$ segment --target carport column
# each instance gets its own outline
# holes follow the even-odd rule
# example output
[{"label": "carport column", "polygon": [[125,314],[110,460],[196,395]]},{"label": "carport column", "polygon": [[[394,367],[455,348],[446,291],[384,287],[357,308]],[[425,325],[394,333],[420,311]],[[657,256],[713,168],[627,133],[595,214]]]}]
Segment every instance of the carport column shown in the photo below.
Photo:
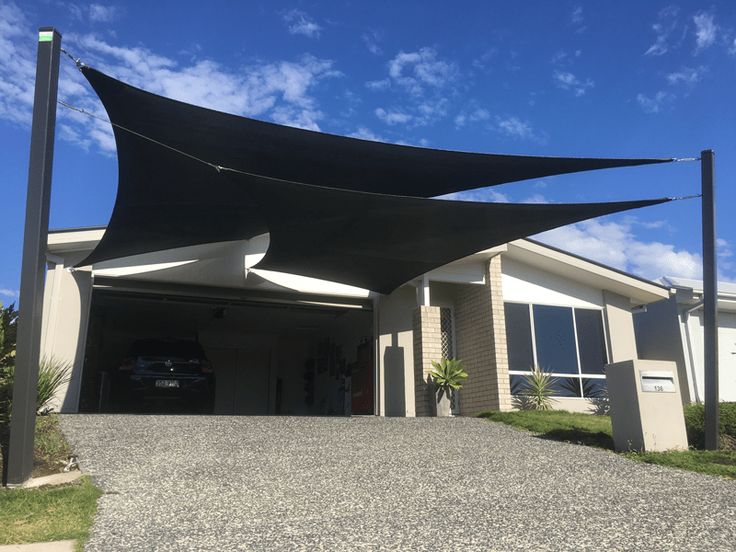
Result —
[{"label": "carport column", "polygon": [[432,361],[440,361],[442,354],[440,324],[440,307],[425,305],[420,305],[415,309],[413,323],[415,390],[415,410],[416,416],[429,416],[433,414],[433,408],[428,374],[432,369]]},{"label": "carport column", "polygon": [[487,410],[510,410],[511,402],[505,324],[501,276],[501,255],[495,255],[485,267],[485,283],[481,285],[462,285],[457,295],[455,305],[455,326],[457,350],[457,357],[462,360],[469,377],[460,394],[461,415],[474,415]]},{"label": "carport column", "polygon": [[61,35],[52,27],[42,27],[39,31],[35,87],[31,134],[31,138],[19,305],[19,314],[10,437],[8,456],[7,481],[9,485],[20,485],[30,477],[33,465],[35,423],[45,271],[55,129]]}]

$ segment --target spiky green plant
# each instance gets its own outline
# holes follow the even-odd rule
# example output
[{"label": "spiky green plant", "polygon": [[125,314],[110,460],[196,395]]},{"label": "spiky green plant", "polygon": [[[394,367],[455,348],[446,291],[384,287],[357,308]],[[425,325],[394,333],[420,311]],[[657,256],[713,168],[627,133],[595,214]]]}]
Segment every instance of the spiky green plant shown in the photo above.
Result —
[{"label": "spiky green plant", "polygon": [[443,358],[440,362],[432,361],[432,365],[434,369],[429,375],[437,390],[447,393],[451,390],[455,391],[461,389],[464,381],[469,377],[463,368],[461,360]]},{"label": "spiky green plant", "polygon": [[538,366],[534,366],[531,373],[523,375],[524,383],[520,388],[515,390],[515,406],[522,410],[536,410],[545,411],[552,410],[553,402],[554,388],[557,383],[557,379],[542,369]]},{"label": "spiky green plant", "polygon": [[[59,388],[68,382],[71,374],[72,366],[70,362],[61,360],[51,356],[42,358],[39,364],[38,390],[36,402],[36,411],[38,412],[49,406]],[[9,419],[12,408],[12,392],[14,377],[14,365],[3,368],[0,374],[0,421]]]},{"label": "spiky green plant", "polygon": [[39,367],[38,393],[36,404],[37,411],[41,411],[45,408],[49,406],[59,388],[69,382],[72,369],[72,362],[66,361],[50,356],[42,358]]}]

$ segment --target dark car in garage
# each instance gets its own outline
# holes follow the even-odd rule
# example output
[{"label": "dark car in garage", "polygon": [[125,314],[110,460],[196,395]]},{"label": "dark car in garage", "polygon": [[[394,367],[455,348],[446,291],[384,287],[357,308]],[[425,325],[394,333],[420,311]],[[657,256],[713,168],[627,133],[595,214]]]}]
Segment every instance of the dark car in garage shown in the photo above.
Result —
[{"label": "dark car in garage", "polygon": [[117,408],[128,411],[158,409],[199,412],[213,412],[215,389],[215,377],[212,366],[200,344],[195,341],[181,340],[141,339],[134,342],[114,374],[111,391]]}]

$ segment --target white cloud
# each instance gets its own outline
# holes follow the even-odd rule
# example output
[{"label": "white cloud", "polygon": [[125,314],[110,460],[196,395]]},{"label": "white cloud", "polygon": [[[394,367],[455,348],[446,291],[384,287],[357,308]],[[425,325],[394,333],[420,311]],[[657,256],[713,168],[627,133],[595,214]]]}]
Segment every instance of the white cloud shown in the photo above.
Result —
[{"label": "white cloud", "polygon": [[642,109],[647,113],[653,114],[654,113],[658,113],[668,104],[674,100],[674,95],[665,91],[658,91],[654,96],[650,97],[640,93],[636,97],[637,101]]},{"label": "white cloud", "polygon": [[[218,110],[246,116],[256,116],[284,124],[317,130],[323,115],[312,92],[322,80],[340,75],[333,67],[332,61],[306,55],[294,61],[261,62],[234,70],[210,60],[198,60],[184,65],[171,58],[159,55],[143,46],[129,47],[112,45],[93,34],[76,35],[70,32],[64,37],[68,47],[86,62],[130,84],[164,96]],[[15,4],[0,4],[0,118],[26,127],[30,126],[35,70],[35,42],[23,42],[23,36],[32,36],[23,13]],[[60,138],[86,149],[95,146],[104,152],[114,152],[115,144],[109,124],[60,107],[58,125]],[[80,73],[66,60],[62,60],[58,98],[105,119],[106,112]]]},{"label": "white cloud", "polygon": [[580,24],[584,21],[583,12],[583,6],[576,6],[571,13],[570,20],[571,18],[571,23],[576,24]]},{"label": "white cloud", "polygon": [[702,260],[699,254],[682,249],[677,249],[674,245],[653,241],[645,241],[636,236],[633,230],[634,222],[608,222],[604,220],[592,220],[556,229],[535,236],[540,240],[549,244],[611,266],[654,280],[664,275],[676,276],[688,278],[700,278],[702,273]]},{"label": "white cloud", "polygon": [[301,10],[294,9],[284,13],[283,18],[287,26],[289,33],[295,35],[301,35],[310,38],[319,38],[319,37],[323,28],[318,24],[309,16]]},{"label": "white cloud", "polygon": [[666,77],[669,84],[674,85],[682,84],[692,86],[701,80],[707,69],[705,66],[700,66],[696,68],[688,67],[683,66],[679,71],[669,73]]},{"label": "white cloud", "polygon": [[587,28],[584,22],[583,7],[579,5],[573,8],[572,12],[570,14],[570,24],[575,27],[575,32],[580,33],[584,32]]},{"label": "white cloud", "polygon": [[536,193],[522,200],[521,203],[536,204],[543,204],[554,203],[548,199],[543,195],[539,193]]},{"label": "white cloud", "polygon": [[447,107],[448,101],[444,94],[458,74],[458,69],[454,63],[439,59],[436,50],[426,47],[414,52],[401,52],[388,62],[388,78],[366,82],[366,87],[372,90],[403,89],[411,95],[410,101],[401,106],[389,108],[380,107],[375,110],[376,116],[387,124],[410,124],[414,126],[423,126],[431,124],[447,115]]},{"label": "white cloud", "polygon": [[415,95],[420,95],[428,88],[441,88],[452,82],[458,74],[458,68],[454,63],[440,59],[436,50],[427,46],[415,52],[399,52],[388,64],[389,76],[392,81]]},{"label": "white cloud", "polygon": [[0,288],[0,296],[3,296],[8,297],[12,299],[17,299],[19,296],[19,290],[17,290],[6,288]]},{"label": "white cloud", "polygon": [[670,49],[669,41],[671,36],[678,26],[678,20],[679,8],[675,6],[671,5],[660,10],[657,22],[652,25],[655,35],[655,42],[646,50],[645,55],[650,55],[659,56],[665,54]]},{"label": "white cloud", "polygon": [[361,38],[369,52],[375,55],[379,55],[382,54],[382,50],[379,44],[381,39],[380,34],[374,31],[370,31],[362,34]]},{"label": "white cloud", "polygon": [[455,117],[454,121],[457,128],[460,128],[464,126],[468,123],[486,121],[490,119],[490,113],[487,109],[481,108],[477,108],[468,112],[464,111],[460,113]]},{"label": "white cloud", "polygon": [[348,136],[352,137],[367,140],[381,142],[387,142],[387,140],[372,131],[366,127],[360,127]]},{"label": "white cloud", "polygon": [[531,140],[543,142],[544,138],[537,135],[529,122],[522,120],[515,116],[510,116],[508,117],[496,117],[495,125],[494,129],[505,135],[516,139]]},{"label": "white cloud", "polygon": [[736,38],[733,38],[730,45],[728,49],[729,54],[734,55],[736,55]]},{"label": "white cloud", "polygon": [[375,111],[376,116],[381,120],[387,124],[391,125],[400,124],[404,124],[409,122],[413,120],[413,116],[410,114],[404,112],[391,110],[389,111],[383,108],[377,108]]},{"label": "white cloud", "polygon": [[693,16],[693,22],[695,25],[696,47],[696,52],[709,47],[715,42],[718,29],[713,14],[702,12]]},{"label": "white cloud", "polygon": [[570,65],[574,60],[582,55],[582,50],[577,49],[570,53],[564,50],[559,50],[552,55],[551,60],[552,65]]},{"label": "white cloud", "polygon": [[107,23],[111,22],[118,18],[121,12],[118,7],[111,5],[91,4],[89,7],[89,18],[91,22]]},{"label": "white cloud", "polygon": [[19,124],[26,125],[30,124],[33,101],[35,74],[35,61],[33,48],[34,44],[30,41],[23,42],[25,37],[31,36],[29,26],[24,15],[16,5],[12,3],[0,4],[0,118]]},{"label": "white cloud", "polygon": [[377,117],[384,122],[390,125],[403,124],[407,124],[413,127],[425,126],[431,124],[447,115],[447,106],[448,102],[446,98],[436,98],[438,99],[426,100],[412,104],[407,107],[395,107],[386,109],[382,107],[377,108],[374,112]]},{"label": "white cloud", "polygon": [[368,88],[372,90],[383,90],[387,89],[390,85],[390,79],[382,79],[380,80],[375,80],[366,82],[365,85]]},{"label": "white cloud", "polygon": [[555,71],[553,75],[553,80],[557,87],[566,90],[573,92],[574,96],[579,97],[584,95],[590,88],[594,87],[594,82],[590,79],[581,80],[572,73],[564,71]]},{"label": "white cloud", "polygon": [[508,203],[509,199],[507,195],[491,188],[484,188],[480,189],[455,192],[436,197],[435,199],[475,202],[487,202]]},{"label": "white cloud", "polygon": [[487,71],[493,66],[493,62],[498,58],[499,50],[496,48],[492,48],[485,51],[478,57],[474,59],[471,64],[475,68],[483,71]]}]

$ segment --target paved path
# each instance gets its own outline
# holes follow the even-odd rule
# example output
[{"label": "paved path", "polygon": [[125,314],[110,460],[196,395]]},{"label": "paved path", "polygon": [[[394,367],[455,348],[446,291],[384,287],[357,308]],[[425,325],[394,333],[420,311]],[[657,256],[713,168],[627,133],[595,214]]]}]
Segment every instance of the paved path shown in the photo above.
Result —
[{"label": "paved path", "polygon": [[527,433],[479,419],[416,419],[78,415],[62,416],[62,426],[79,454],[82,469],[92,474],[104,492],[87,551],[144,550],[346,550],[734,550],[736,546],[736,482],[634,462],[605,451],[543,440]]}]

